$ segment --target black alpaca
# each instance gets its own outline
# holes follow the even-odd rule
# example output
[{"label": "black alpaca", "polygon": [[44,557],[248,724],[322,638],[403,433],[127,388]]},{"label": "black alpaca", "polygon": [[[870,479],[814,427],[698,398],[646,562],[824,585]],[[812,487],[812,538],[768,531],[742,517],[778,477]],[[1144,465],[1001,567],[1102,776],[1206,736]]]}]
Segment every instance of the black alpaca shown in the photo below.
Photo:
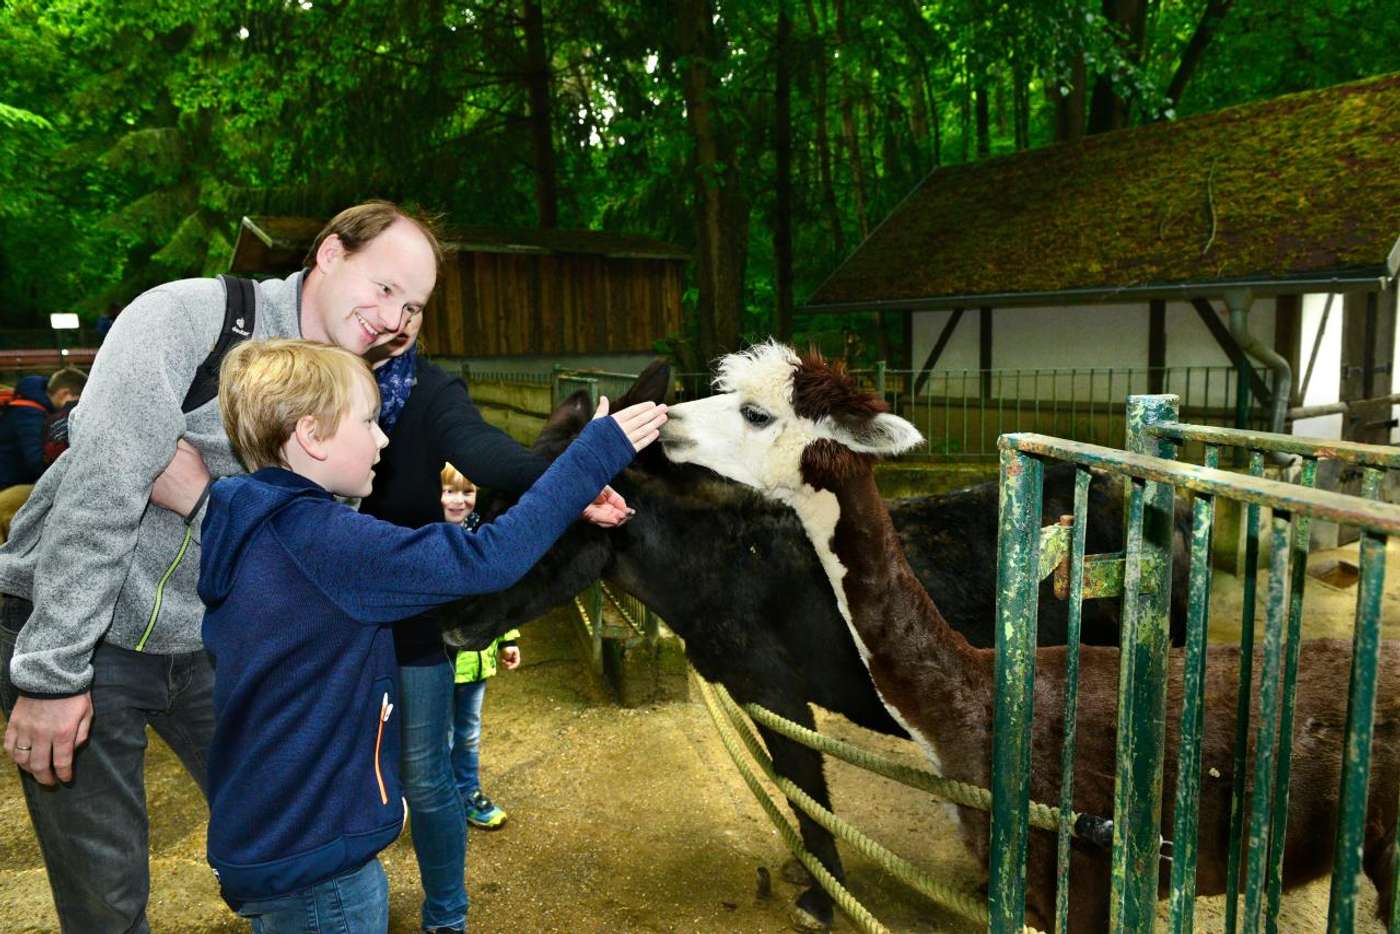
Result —
[{"label": "black alpaca", "polygon": [[[473,599],[460,618],[473,621],[447,634],[449,642],[474,649],[566,602],[600,576],[608,578],[655,610],[683,640],[690,663],[708,681],[722,683],[739,703],[757,703],[793,721],[813,728],[812,703],[837,713],[863,727],[891,735],[906,736],[881,703],[833,598],[829,582],[795,513],[702,468],[671,464],[654,445],[613,485],[638,512],[628,524],[612,532],[578,522],[524,579],[508,591]],[[920,582],[938,598],[950,623],[976,645],[993,645],[998,491],[993,482],[950,494],[892,502],[893,519]],[[830,807],[821,754],[759,727],[777,769],[824,806]],[[1121,550],[1121,487],[1097,477],[1091,486],[1089,552]],[[533,449],[556,457],[587,421],[591,410],[582,392],[566,400],[552,416]],[[1084,603],[1084,642],[1117,644],[1119,629],[1119,601],[1099,600]],[[1072,511],[1073,470],[1053,468],[1046,471],[1044,515],[1047,524]],[[832,837],[803,814],[795,811],[805,845],[839,880],[844,876]],[[1064,644],[1067,604],[1052,597],[1049,581],[1043,586],[1038,633],[1043,644]],[[614,407],[664,398],[669,372],[654,364]],[[821,926],[831,924],[832,906],[824,891],[814,885],[798,898],[798,908]],[[1174,612],[1173,637],[1180,641],[1185,610]],[[500,511],[504,502],[486,502],[484,512]],[[1185,594],[1184,581],[1173,593]]]}]

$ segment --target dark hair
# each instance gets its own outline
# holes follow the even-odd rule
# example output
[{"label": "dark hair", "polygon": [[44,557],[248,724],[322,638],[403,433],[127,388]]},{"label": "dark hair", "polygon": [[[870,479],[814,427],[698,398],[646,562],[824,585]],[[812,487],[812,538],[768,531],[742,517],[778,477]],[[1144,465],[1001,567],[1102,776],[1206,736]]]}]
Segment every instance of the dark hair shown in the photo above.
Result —
[{"label": "dark hair", "polygon": [[406,220],[418,228],[428,240],[439,268],[443,261],[443,250],[437,234],[438,218],[430,216],[417,216],[388,201],[375,199],[344,209],[333,217],[316,236],[303,262],[304,268],[309,269],[315,266],[317,253],[324,240],[331,235],[338,236],[348,254],[353,254],[368,244],[399,219]]},{"label": "dark hair", "polygon": [[87,375],[78,369],[70,367],[58,370],[49,377],[46,388],[48,393],[53,394],[63,390],[67,390],[76,396],[80,396],[87,380]]}]

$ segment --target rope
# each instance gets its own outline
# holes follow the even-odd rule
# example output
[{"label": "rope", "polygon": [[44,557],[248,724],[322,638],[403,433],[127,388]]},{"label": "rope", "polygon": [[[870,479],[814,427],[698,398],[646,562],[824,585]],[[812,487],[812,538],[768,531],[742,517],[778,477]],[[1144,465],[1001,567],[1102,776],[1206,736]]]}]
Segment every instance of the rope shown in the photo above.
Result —
[{"label": "rope", "polygon": [[869,934],[889,934],[888,929],[883,926],[854,897],[803,845],[797,833],[779,811],[757,778],[742,760],[734,735],[726,717],[722,716],[710,686],[701,679],[692,675],[723,743],[740,774],[796,859],[801,863],[857,928]]},{"label": "rope", "polygon": [[[769,757],[742,716],[740,709],[722,685],[710,685],[692,674],[727,748],[742,774],[748,770],[739,759],[732,742],[736,734],[768,779],[797,807],[830,833],[856,848],[862,854],[895,877],[937,903],[979,924],[986,924],[989,919],[988,907],[980,894],[938,883],[911,862],[897,855],[821,805],[789,780],[777,774]],[[852,913],[851,907],[866,911],[852,898],[848,908],[837,892],[848,892],[843,888],[835,890],[819,879],[845,913],[863,928],[863,921]],[[745,774],[751,788],[773,818],[777,812],[768,796]],[[789,836],[789,847],[802,845],[785,820],[778,816]],[[726,718],[720,719],[716,706],[723,710]],[[799,857],[810,856],[803,848]],[[840,887],[833,877],[830,882]]]},{"label": "rope", "polygon": [[[862,768],[914,788],[925,791],[952,803],[983,811],[991,811],[991,793],[989,789],[943,777],[929,771],[904,764],[821,734],[786,719],[756,704],[745,704],[742,709],[756,722],[788,738]],[[1058,833],[1060,809],[1031,800],[1029,812],[1029,823],[1034,827]],[[1071,812],[1071,826],[1081,816],[1076,812]]]}]

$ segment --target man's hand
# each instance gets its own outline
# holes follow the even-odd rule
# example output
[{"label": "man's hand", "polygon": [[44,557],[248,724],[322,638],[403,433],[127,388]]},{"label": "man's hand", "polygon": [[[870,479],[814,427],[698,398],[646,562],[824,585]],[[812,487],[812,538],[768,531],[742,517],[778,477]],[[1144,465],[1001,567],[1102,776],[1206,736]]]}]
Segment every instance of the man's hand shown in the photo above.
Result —
[{"label": "man's hand", "polygon": [[521,660],[521,655],[518,645],[516,646],[502,646],[500,653],[500,661],[506,670],[513,670],[519,667]]},{"label": "man's hand", "polygon": [[582,515],[587,521],[604,528],[618,527],[632,517],[635,511],[628,507],[624,498],[609,486],[605,486],[593,503],[584,509]]},{"label": "man's hand", "polygon": [[184,517],[193,509],[210,481],[210,474],[199,451],[183,438],[178,441],[175,453],[163,472],[155,479],[149,500],[154,504]]},{"label": "man's hand", "polygon": [[38,782],[45,785],[72,781],[75,749],[88,739],[93,713],[90,691],[80,695],[56,699],[18,698],[9,719],[4,738],[4,748],[19,768],[31,773]]}]

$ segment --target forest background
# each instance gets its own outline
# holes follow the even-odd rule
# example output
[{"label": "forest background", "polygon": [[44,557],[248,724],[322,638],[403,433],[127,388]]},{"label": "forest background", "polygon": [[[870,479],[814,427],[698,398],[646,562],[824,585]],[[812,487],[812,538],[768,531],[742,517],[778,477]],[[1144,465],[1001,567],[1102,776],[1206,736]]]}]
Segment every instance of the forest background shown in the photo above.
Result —
[{"label": "forest background", "polygon": [[899,322],[870,316],[793,315],[801,302],[928,173],[943,167],[1400,70],[1400,21],[1393,0],[434,0],[3,0],[0,10],[0,286],[6,327],[42,327],[51,311],[77,311],[89,319],[160,281],[226,270],[242,214],[324,215],[366,197],[388,197],[468,225],[587,228],[651,235],[690,248],[685,332],[658,342],[691,365],[771,332],[864,361],[907,359]]}]

